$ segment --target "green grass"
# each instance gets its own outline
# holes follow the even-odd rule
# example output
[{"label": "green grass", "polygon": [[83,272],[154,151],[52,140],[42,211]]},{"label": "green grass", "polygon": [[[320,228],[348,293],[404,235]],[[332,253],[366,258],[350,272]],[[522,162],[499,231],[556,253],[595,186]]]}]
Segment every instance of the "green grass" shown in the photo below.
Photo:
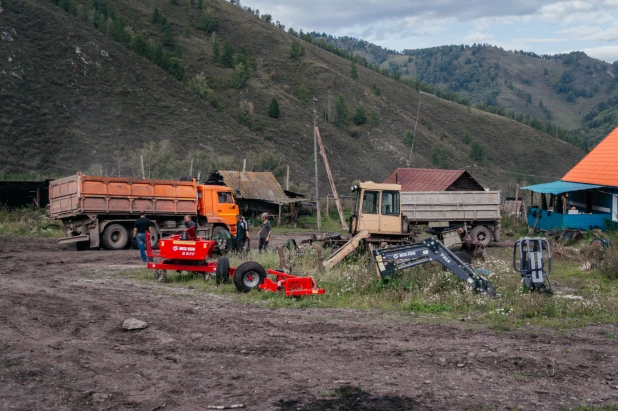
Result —
[{"label": "green grass", "polygon": [[[310,253],[300,257],[292,257],[293,274],[301,276],[313,276],[320,288],[326,288],[326,295],[308,296],[297,299],[285,297],[282,293],[254,292],[239,295],[232,283],[217,287],[214,280],[204,281],[198,276],[183,274],[169,274],[167,287],[189,287],[198,292],[223,294],[240,301],[264,305],[276,308],[346,308],[406,313],[420,319],[428,319],[432,321],[450,321],[465,317],[474,324],[485,324],[498,331],[507,331],[527,325],[554,328],[568,328],[615,322],[618,314],[618,291],[615,281],[610,280],[597,271],[579,272],[581,261],[556,259],[550,279],[555,293],[553,297],[530,293],[522,293],[520,275],[511,269],[512,249],[489,249],[487,261],[475,263],[473,267],[489,271],[488,277],[499,294],[499,298],[492,298],[474,293],[452,273],[442,270],[441,266],[429,264],[402,272],[391,282],[382,282],[377,276],[369,255],[358,253],[328,272],[323,273],[318,270],[316,256]],[[257,261],[265,267],[275,269],[278,265],[278,257],[273,251],[261,255],[254,251],[241,260],[237,255],[231,255],[231,266],[237,266],[244,261]],[[140,271],[132,274],[137,279],[152,280],[152,272]],[[608,340],[614,336],[607,335]]]},{"label": "green grass", "polygon": [[11,237],[21,237],[26,236],[33,237],[56,238],[64,237],[64,233],[60,224],[46,217],[43,209],[31,207],[26,207],[13,210],[5,208],[0,208],[0,236]]}]

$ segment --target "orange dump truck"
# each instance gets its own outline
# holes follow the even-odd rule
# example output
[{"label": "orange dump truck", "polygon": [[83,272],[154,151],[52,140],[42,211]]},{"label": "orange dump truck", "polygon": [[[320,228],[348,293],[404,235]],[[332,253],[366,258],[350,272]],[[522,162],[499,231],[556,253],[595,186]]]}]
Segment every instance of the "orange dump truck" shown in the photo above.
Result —
[{"label": "orange dump truck", "polygon": [[236,235],[235,218],[238,212],[231,190],[224,186],[202,185],[194,181],[155,180],[86,176],[79,172],[75,175],[51,181],[49,189],[49,216],[62,221],[65,227],[66,237],[58,241],[62,244],[73,244],[79,249],[97,248],[101,247],[112,250],[124,249],[130,246],[134,222],[144,210],[155,225],[151,243],[157,244],[159,238],[184,230],[184,215],[190,215],[197,224],[196,234],[208,240],[224,229]]}]

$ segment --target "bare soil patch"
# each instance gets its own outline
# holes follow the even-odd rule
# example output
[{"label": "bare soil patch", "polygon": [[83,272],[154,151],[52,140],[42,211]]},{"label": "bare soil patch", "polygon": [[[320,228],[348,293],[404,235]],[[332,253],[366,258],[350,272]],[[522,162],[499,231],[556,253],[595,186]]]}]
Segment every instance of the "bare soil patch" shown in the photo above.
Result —
[{"label": "bare soil patch", "polygon": [[[141,266],[137,250],[68,252],[57,247],[54,240],[1,239],[0,249],[0,409],[14,410],[45,409],[134,409],[138,410],[205,409],[210,405],[244,404],[247,410],[312,410],[507,409],[567,409],[585,405],[598,406],[618,402],[618,329],[615,324],[564,331],[528,329],[500,333],[469,321],[439,324],[417,320],[404,313],[324,309],[274,309],[188,289],[134,281],[122,273]],[[129,332],[121,330],[124,319],[134,318],[148,322],[147,329]]]}]

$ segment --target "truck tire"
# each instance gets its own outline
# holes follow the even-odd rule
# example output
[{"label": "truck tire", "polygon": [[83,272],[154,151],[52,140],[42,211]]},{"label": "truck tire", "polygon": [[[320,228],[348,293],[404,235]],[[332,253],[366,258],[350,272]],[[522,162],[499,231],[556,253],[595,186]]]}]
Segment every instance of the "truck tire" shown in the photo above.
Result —
[{"label": "truck tire", "polygon": [[217,262],[217,265],[215,275],[215,279],[217,285],[229,282],[229,259],[226,257],[220,257]]},{"label": "truck tire", "polygon": [[470,234],[473,241],[478,241],[484,245],[482,246],[486,246],[491,242],[492,234],[488,227],[482,226],[476,226],[471,230]]},{"label": "truck tire", "polygon": [[213,228],[212,235],[213,239],[216,236],[221,232],[224,231],[228,231],[225,227],[221,226],[216,226]]},{"label": "truck tire", "polygon": [[127,228],[120,224],[111,224],[105,228],[101,239],[102,243],[104,249],[111,250],[119,250],[127,248],[129,241],[129,234]]},{"label": "truck tire", "polygon": [[266,270],[258,262],[246,262],[237,267],[233,278],[236,288],[241,292],[246,293],[257,287],[264,282],[266,275]]}]

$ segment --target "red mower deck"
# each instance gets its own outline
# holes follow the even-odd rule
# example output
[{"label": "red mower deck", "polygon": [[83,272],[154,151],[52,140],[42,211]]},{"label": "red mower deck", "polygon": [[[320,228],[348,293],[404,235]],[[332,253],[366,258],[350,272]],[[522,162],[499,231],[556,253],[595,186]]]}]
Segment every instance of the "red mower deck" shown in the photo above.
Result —
[{"label": "red mower deck", "polygon": [[[158,244],[160,250],[153,250],[151,246],[148,233],[146,242],[148,258],[161,260],[148,262],[148,268],[155,270],[155,280],[164,283],[167,279],[167,271],[188,271],[202,274],[205,280],[206,274],[215,273],[216,284],[227,283],[231,277],[237,289],[242,292],[248,292],[253,288],[273,292],[284,291],[286,296],[291,297],[310,295],[325,294],[325,289],[318,289],[314,280],[310,277],[298,277],[276,270],[267,270],[257,262],[246,262],[237,267],[230,267],[228,258],[224,256],[219,258],[217,262],[210,262],[206,260],[212,257],[215,247],[215,240],[202,240],[189,231],[185,237],[189,239],[182,239],[180,235],[173,235],[168,239],[161,239]],[[276,276],[275,280],[269,279],[268,275]]]}]

